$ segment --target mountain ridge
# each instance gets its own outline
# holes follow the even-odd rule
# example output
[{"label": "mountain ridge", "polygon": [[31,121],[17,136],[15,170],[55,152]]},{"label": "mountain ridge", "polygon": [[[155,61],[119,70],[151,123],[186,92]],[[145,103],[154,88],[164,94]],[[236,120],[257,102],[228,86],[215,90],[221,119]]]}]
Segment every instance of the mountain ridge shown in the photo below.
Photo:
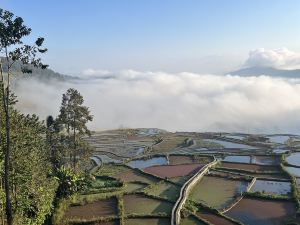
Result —
[{"label": "mountain ridge", "polygon": [[249,76],[268,75],[273,77],[277,77],[296,78],[300,78],[300,69],[291,70],[275,69],[277,68],[267,67],[246,67],[248,68],[243,68],[238,70],[227,73],[227,74],[243,76]]}]

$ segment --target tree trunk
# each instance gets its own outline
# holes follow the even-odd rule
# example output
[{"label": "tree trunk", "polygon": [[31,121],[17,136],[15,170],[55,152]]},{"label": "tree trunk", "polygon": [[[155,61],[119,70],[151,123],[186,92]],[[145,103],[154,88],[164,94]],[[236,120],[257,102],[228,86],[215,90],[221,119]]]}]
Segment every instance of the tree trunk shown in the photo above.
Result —
[{"label": "tree trunk", "polygon": [[[2,62],[0,62],[1,78],[1,83],[2,95],[2,100],[3,104],[2,105],[4,110],[5,116],[5,128],[6,140],[6,144],[4,147],[5,156],[4,163],[4,183],[5,195],[6,203],[5,201],[6,206],[6,210],[7,222],[8,225],[12,225],[13,223],[13,219],[11,202],[10,195],[9,175],[10,159],[10,127],[9,106],[9,93],[10,95],[9,88],[9,82],[6,89],[6,94],[5,91],[4,80],[3,73]],[[8,72],[8,82],[9,80],[9,70]]]},{"label": "tree trunk", "polygon": [[75,173],[76,161],[76,131],[75,126],[76,128],[75,123],[75,116],[74,114],[73,120],[74,126],[73,135],[74,147],[73,162],[73,167]]}]

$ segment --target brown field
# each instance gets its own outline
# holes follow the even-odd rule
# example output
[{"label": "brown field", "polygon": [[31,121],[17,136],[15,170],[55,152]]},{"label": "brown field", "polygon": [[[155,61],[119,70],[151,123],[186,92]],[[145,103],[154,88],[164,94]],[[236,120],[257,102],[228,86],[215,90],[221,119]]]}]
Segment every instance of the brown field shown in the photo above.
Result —
[{"label": "brown field", "polygon": [[252,171],[261,172],[271,171],[274,172],[281,172],[280,167],[276,166],[270,166],[258,165],[252,164],[240,163],[222,162],[221,167],[224,167],[234,169],[239,169]]},{"label": "brown field", "polygon": [[187,164],[204,163],[208,163],[212,160],[208,157],[203,156],[181,155],[170,155],[169,158],[169,164],[172,165]]},{"label": "brown field", "polygon": [[169,225],[170,223],[170,219],[168,218],[132,218],[130,219],[126,219],[125,221],[125,225],[157,225]]},{"label": "brown field", "polygon": [[242,222],[248,225],[280,225],[285,224],[285,220],[292,217],[296,213],[295,203],[287,201],[271,200],[254,199],[248,198],[243,198],[236,206],[226,213],[226,215]]},{"label": "brown field", "polygon": [[153,174],[160,177],[165,178],[170,178],[184,176],[188,175],[192,173],[196,173],[197,171],[203,167],[203,164],[185,164],[183,165],[170,165],[156,166],[145,168],[144,171],[148,173]]},{"label": "brown field", "polygon": [[113,221],[109,221],[103,222],[105,221],[101,222],[97,222],[91,224],[93,225],[120,225],[120,224],[119,220],[115,220]]},{"label": "brown field", "polygon": [[166,201],[151,198],[143,195],[137,194],[130,194],[128,195],[124,195],[124,203],[125,213],[128,214],[135,214],[148,215],[152,214],[165,213],[170,216],[172,208],[173,205],[170,203]]},{"label": "brown field", "polygon": [[209,223],[217,225],[217,224],[224,225],[234,225],[236,224],[231,221],[225,218],[215,214],[208,212],[198,212],[197,215],[201,218],[209,222]]},{"label": "brown field", "polygon": [[126,171],[115,176],[125,182],[131,182],[138,181],[146,183],[158,182],[159,180],[160,179],[147,175],[146,175],[134,170],[130,170]]},{"label": "brown field", "polygon": [[98,217],[112,216],[116,216],[117,214],[117,201],[114,197],[109,199],[99,200],[94,202],[88,203],[84,205],[71,205],[66,211],[64,217],[64,219],[79,219],[86,220]]}]

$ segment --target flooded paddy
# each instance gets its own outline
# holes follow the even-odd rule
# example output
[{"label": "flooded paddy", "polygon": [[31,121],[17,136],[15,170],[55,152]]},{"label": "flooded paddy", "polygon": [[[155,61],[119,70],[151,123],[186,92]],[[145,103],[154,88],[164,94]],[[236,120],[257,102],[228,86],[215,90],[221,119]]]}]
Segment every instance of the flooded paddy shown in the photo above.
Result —
[{"label": "flooded paddy", "polygon": [[289,182],[282,181],[264,180],[257,179],[255,183],[252,187],[250,191],[253,192],[263,192],[268,194],[283,195],[287,195],[291,193],[291,183]]},{"label": "flooded paddy", "polygon": [[144,169],[145,172],[158,176],[162,178],[168,178],[177,177],[186,176],[190,174],[194,174],[195,173],[203,167],[203,164],[185,164],[181,165],[173,165],[157,166],[149,167]]},{"label": "flooded paddy", "polygon": [[131,194],[127,195],[124,195],[124,202],[125,214],[138,214],[147,215],[154,214],[165,213],[168,215],[172,214],[171,213],[173,204],[169,203],[169,202],[151,198],[143,195]]},{"label": "flooded paddy", "polygon": [[291,153],[291,155],[290,155],[286,158],[286,162],[290,164],[290,165],[299,166],[300,168],[300,152],[294,152],[296,153]]},{"label": "flooded paddy", "polygon": [[147,159],[143,159],[133,160],[127,163],[130,167],[134,168],[145,169],[143,168],[159,165],[167,165],[168,163],[168,162],[167,158],[163,156],[158,156],[160,157],[155,157]]},{"label": "flooded paddy", "polygon": [[247,136],[242,134],[228,134],[230,135],[225,135],[226,138],[229,138],[239,140],[241,141],[245,139]]},{"label": "flooded paddy", "polygon": [[242,149],[240,150],[247,149],[257,149],[257,147],[252,146],[244,144],[242,144],[226,141],[215,139],[203,139],[206,141],[212,142],[220,145],[224,147],[225,148]]},{"label": "flooded paddy", "polygon": [[225,158],[221,161],[227,162],[246,163],[250,164],[267,165],[276,165],[280,164],[280,158],[277,156],[259,155],[228,155],[230,156],[225,156]]},{"label": "flooded paddy", "polygon": [[287,201],[271,200],[254,199],[248,198],[243,198],[240,202],[229,211],[225,213],[226,215],[242,222],[248,225],[282,225],[286,219],[290,218],[294,215],[296,211],[295,204],[292,202]]},{"label": "flooded paddy", "polygon": [[281,144],[285,144],[285,143],[290,137],[286,135],[271,135],[266,137],[269,138],[270,142]]},{"label": "flooded paddy", "polygon": [[291,174],[296,177],[300,177],[300,168],[292,167],[285,166],[285,169]]},{"label": "flooded paddy", "polygon": [[262,165],[279,165],[280,163],[280,158],[279,156],[275,156],[259,155],[255,155],[251,157],[251,161],[250,163]]},{"label": "flooded paddy", "polygon": [[219,209],[223,209],[234,201],[236,197],[240,196],[247,188],[248,182],[237,180],[232,180],[218,177],[204,176],[194,187],[190,194],[188,198],[192,200],[197,202],[201,202],[209,206]]},{"label": "flooded paddy", "polygon": [[230,162],[246,163],[250,163],[251,161],[251,157],[249,156],[233,155],[235,156],[227,156],[221,161]]}]

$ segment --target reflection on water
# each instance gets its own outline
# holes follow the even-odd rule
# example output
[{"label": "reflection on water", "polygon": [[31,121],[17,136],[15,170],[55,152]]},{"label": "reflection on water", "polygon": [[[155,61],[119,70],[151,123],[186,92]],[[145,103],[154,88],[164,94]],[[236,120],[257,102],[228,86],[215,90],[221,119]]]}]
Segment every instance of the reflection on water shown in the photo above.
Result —
[{"label": "reflection on water", "polygon": [[256,180],[256,181],[252,188],[251,189],[252,192],[265,192],[271,194],[276,194],[285,195],[290,193],[291,191],[291,183],[289,182],[280,181],[262,180]]},{"label": "reflection on water", "polygon": [[167,165],[168,163],[168,161],[166,157],[162,156],[160,157],[154,157],[149,159],[139,160],[133,160],[128,163],[129,166],[133,168],[137,168],[141,169],[152,166],[161,165]]}]

